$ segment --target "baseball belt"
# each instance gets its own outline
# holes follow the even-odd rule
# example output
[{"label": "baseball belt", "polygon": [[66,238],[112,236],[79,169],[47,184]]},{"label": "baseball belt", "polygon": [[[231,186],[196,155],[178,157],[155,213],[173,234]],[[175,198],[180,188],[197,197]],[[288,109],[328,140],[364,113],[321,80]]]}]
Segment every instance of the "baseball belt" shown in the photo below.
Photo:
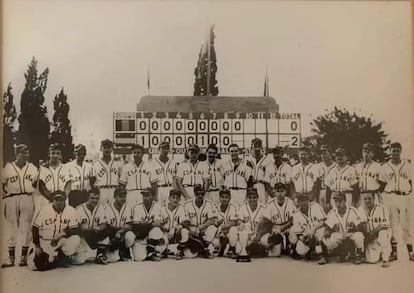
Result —
[{"label": "baseball belt", "polygon": [[246,190],[246,188],[236,187],[230,187],[227,189],[234,190]]},{"label": "baseball belt", "polygon": [[119,186],[117,185],[101,185],[103,186],[98,186],[98,188],[115,188]]},{"label": "baseball belt", "polygon": [[20,195],[32,195],[32,193],[9,193],[11,194],[7,194],[3,196],[3,199],[6,198],[15,196]]},{"label": "baseball belt", "polygon": [[142,191],[146,189],[130,189],[128,191],[127,189],[127,193],[129,191]]},{"label": "baseball belt", "polygon": [[195,185],[184,184],[183,187],[194,187]]},{"label": "baseball belt", "polygon": [[208,192],[215,192],[221,190],[218,188],[212,188],[214,189],[209,189]]},{"label": "baseball belt", "polygon": [[170,187],[173,185],[171,184],[161,184],[163,185],[158,185],[158,187]]},{"label": "baseball belt", "polygon": [[392,194],[401,195],[405,196],[410,194],[406,192],[396,191],[390,191],[385,193]]}]

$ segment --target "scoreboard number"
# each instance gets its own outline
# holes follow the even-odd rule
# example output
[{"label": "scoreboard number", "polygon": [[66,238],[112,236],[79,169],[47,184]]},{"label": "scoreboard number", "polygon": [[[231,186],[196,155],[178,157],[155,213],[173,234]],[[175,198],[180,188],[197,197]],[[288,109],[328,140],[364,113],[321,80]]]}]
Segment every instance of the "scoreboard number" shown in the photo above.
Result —
[{"label": "scoreboard number", "polygon": [[173,130],[174,133],[184,133],[185,131],[185,120],[183,119],[174,119],[173,122],[174,125]]},{"label": "scoreboard number", "polygon": [[218,120],[209,120],[209,133],[219,133],[220,131],[220,121]]},{"label": "scoreboard number", "polygon": [[222,120],[221,121],[221,132],[224,133],[231,133],[231,120],[229,119],[224,119]]}]

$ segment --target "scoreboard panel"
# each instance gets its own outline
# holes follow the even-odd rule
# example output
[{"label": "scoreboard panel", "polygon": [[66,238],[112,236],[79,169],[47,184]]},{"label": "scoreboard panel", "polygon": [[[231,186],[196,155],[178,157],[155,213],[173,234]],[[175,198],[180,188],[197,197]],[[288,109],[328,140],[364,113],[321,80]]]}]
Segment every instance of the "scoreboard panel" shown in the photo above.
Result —
[{"label": "scoreboard panel", "polygon": [[228,146],[232,143],[238,144],[240,148],[249,151],[252,139],[256,137],[260,138],[266,148],[271,148],[277,145],[282,146],[297,147],[301,146],[301,122],[299,113],[274,113],[258,112],[250,113],[246,112],[206,113],[156,112],[116,112],[113,117],[114,137],[115,144],[119,146],[127,146],[133,144],[141,144],[149,153],[157,153],[161,142],[168,141],[175,153],[184,153],[186,148],[191,144],[198,144],[200,148],[204,149],[210,144],[216,144],[221,153],[227,153]]}]

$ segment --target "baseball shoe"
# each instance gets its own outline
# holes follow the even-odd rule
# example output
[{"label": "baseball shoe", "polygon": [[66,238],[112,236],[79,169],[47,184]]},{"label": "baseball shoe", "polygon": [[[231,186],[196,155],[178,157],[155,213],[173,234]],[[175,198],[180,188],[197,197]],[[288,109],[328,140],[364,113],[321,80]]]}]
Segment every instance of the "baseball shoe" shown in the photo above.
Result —
[{"label": "baseball shoe", "polygon": [[249,255],[245,255],[243,256],[238,256],[236,260],[236,262],[251,262],[251,259]]},{"label": "baseball shoe", "polygon": [[390,262],[395,261],[399,260],[398,259],[398,256],[396,252],[392,252],[389,258],[389,260]]},{"label": "baseball shoe", "polygon": [[70,267],[71,263],[71,258],[65,255],[61,255],[63,256],[59,256],[59,258],[57,260],[57,266],[59,267],[66,268]]},{"label": "baseball shoe", "polygon": [[95,259],[95,263],[97,264],[106,265],[108,264],[108,260],[107,259],[103,254],[99,254]]},{"label": "baseball shoe", "polygon": [[161,259],[158,255],[154,254],[147,259],[151,261],[157,262],[161,261]]},{"label": "baseball shoe", "polygon": [[390,263],[387,261],[383,261],[381,267],[385,268],[390,266]]},{"label": "baseball shoe", "polygon": [[354,264],[358,265],[362,264],[362,259],[361,255],[356,255],[356,256],[353,262]]},{"label": "baseball shoe", "polygon": [[22,257],[18,265],[21,267],[27,266],[27,258],[26,256],[22,256]]},{"label": "baseball shoe", "polygon": [[300,259],[304,258],[295,251],[293,251],[290,256],[294,259],[297,260],[302,260]]},{"label": "baseball shoe", "polygon": [[233,259],[237,259],[238,256],[237,255],[234,251],[230,251],[227,253],[227,257]]},{"label": "baseball shoe", "polygon": [[319,265],[324,265],[328,263],[328,261],[325,257],[321,257],[319,261],[318,262]]},{"label": "baseball shoe", "polygon": [[180,253],[178,254],[176,254],[175,257],[176,260],[182,260],[184,258],[182,254]]},{"label": "baseball shoe", "polygon": [[13,258],[9,258],[7,262],[6,262],[1,265],[1,268],[13,267],[15,262],[15,259]]},{"label": "baseball shoe", "polygon": [[409,255],[409,259],[410,261],[414,261],[414,252]]}]

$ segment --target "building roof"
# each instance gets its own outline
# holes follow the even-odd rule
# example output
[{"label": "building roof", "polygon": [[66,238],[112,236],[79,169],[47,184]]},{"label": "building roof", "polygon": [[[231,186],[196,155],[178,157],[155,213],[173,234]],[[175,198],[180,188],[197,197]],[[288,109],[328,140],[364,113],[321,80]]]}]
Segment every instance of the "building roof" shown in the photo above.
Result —
[{"label": "building roof", "polygon": [[257,97],[249,97],[245,96],[241,97],[217,96],[143,96],[137,106],[137,111],[175,112],[210,112],[210,111],[219,113],[226,112],[262,112],[279,113],[279,107],[274,98],[261,96]]}]

